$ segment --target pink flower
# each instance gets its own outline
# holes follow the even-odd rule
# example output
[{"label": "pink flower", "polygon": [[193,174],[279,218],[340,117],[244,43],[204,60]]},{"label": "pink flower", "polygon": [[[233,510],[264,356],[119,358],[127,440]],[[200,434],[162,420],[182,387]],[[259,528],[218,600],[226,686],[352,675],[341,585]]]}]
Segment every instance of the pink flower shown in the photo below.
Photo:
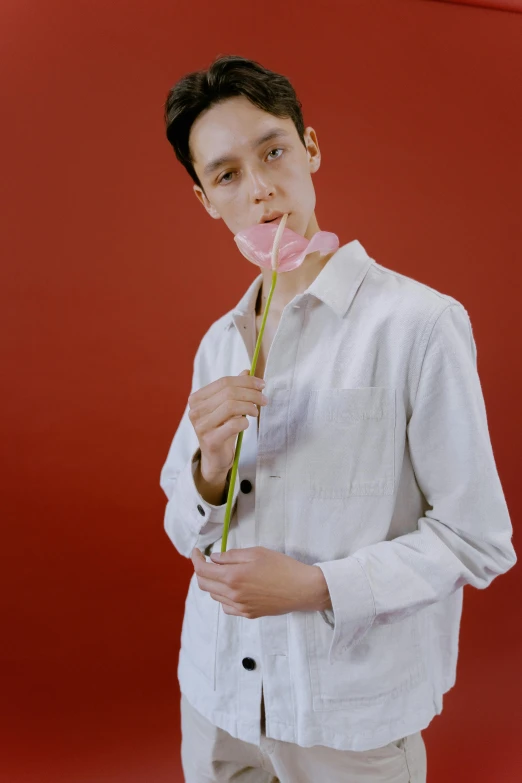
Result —
[{"label": "pink flower", "polygon": [[[242,254],[250,261],[258,266],[272,270],[272,280],[254,352],[250,375],[254,376],[269,309],[279,272],[286,272],[297,268],[308,254],[317,251],[326,254],[337,250],[339,246],[338,236],[329,232],[319,231],[309,240],[286,228],[288,213],[284,213],[280,220],[270,223],[257,224],[235,235],[234,238]],[[237,438],[235,453],[229,483],[221,547],[221,553],[226,551],[234,490],[244,431],[240,431]]]},{"label": "pink flower", "polygon": [[[309,240],[288,228],[284,228],[279,247],[277,267],[277,272],[287,272],[299,267],[308,254],[319,251],[323,254],[334,252],[339,248],[339,239],[334,233],[323,231],[318,232]],[[272,251],[277,230],[281,221],[256,224],[236,234],[234,240],[243,256],[253,263],[263,268],[272,269]]]}]

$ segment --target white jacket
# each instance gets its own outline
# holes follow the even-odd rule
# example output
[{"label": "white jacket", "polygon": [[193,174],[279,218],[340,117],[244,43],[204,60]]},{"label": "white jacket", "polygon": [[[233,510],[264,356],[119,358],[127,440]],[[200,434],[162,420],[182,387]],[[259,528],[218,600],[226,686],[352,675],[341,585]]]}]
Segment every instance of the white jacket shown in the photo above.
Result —
[{"label": "white jacket", "polygon": [[[267,737],[307,746],[318,744],[363,752],[425,728],[442,709],[443,694],[454,685],[464,584],[482,589],[515,564],[511,522],[494,460],[476,359],[476,347],[467,310],[455,299],[379,264],[355,240],[339,248],[306,291],[294,298],[284,309],[267,359],[264,392],[270,401],[244,432],[227,549],[264,546],[323,569],[334,611],[298,612],[252,619],[230,615],[191,577],[186,602],[178,667],[179,687],[196,709],[216,725],[246,742],[259,743],[261,685],[264,691]],[[219,551],[225,507],[209,505],[197,492],[192,476],[200,454],[186,406],[159,479],[167,498],[164,528],[178,552],[187,559],[195,545],[205,552]],[[193,391],[224,375],[237,375],[251,364],[255,343],[255,304],[262,277],[260,273],[236,307],[212,324],[202,339],[194,359]]]}]

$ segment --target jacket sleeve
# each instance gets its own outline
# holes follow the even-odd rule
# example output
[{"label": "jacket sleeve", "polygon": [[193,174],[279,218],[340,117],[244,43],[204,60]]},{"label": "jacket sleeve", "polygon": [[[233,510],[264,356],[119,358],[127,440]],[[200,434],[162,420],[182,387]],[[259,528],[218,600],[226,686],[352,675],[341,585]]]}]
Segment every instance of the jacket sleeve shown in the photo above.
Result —
[{"label": "jacket sleeve", "polygon": [[459,302],[446,307],[436,319],[425,349],[415,399],[407,426],[407,439],[416,480],[429,505],[415,531],[359,549],[347,558],[315,564],[321,568],[327,582],[333,609],[320,614],[334,629],[329,655],[330,662],[339,658],[375,624],[398,622],[409,615],[447,597],[467,584],[480,589],[486,588],[496,576],[509,570],[518,561],[511,542],[512,525],[496,467],[489,434],[484,400],[477,370],[477,352],[468,313]]},{"label": "jacket sleeve", "polygon": [[[194,546],[204,551],[222,537],[226,506],[226,493],[228,489],[228,480],[225,490],[225,502],[220,505],[212,505],[202,498],[195,485],[194,476],[201,454],[196,433],[188,416],[189,407],[188,402],[174,436],[160,476],[160,485],[168,499],[166,506],[164,520],[164,529],[175,547],[180,554],[189,559]],[[191,393],[208,384],[211,379],[203,378],[200,344],[195,357]],[[240,481],[238,472],[236,476],[231,513],[232,518],[235,509]]]}]

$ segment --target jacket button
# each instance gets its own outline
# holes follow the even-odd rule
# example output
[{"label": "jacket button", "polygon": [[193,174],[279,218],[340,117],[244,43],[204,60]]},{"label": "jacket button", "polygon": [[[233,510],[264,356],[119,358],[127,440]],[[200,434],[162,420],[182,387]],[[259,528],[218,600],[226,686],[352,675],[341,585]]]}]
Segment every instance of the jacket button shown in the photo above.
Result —
[{"label": "jacket button", "polygon": [[199,503],[197,506],[197,508],[200,514],[204,516],[205,514],[205,512],[203,508]]},{"label": "jacket button", "polygon": [[256,668],[256,665],[255,660],[249,657],[246,657],[242,660],[242,664],[244,668],[248,670],[252,670]]},{"label": "jacket button", "polygon": [[252,487],[252,485],[250,481],[246,479],[243,479],[240,484],[240,488],[243,493],[247,494],[251,491]]}]

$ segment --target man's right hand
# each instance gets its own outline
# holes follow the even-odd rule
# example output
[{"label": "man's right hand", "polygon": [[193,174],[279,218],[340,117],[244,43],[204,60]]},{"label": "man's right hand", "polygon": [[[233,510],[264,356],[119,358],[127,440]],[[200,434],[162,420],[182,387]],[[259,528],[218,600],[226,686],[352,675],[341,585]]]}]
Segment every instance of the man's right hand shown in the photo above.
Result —
[{"label": "man's right hand", "polygon": [[246,415],[255,416],[259,415],[259,406],[265,406],[268,401],[261,391],[265,383],[262,379],[250,375],[250,370],[244,370],[237,376],[225,376],[203,387],[188,397],[189,409],[188,416],[195,430],[201,450],[200,472],[205,482],[217,486],[225,482],[229,471],[233,464],[237,434],[250,426]]}]

